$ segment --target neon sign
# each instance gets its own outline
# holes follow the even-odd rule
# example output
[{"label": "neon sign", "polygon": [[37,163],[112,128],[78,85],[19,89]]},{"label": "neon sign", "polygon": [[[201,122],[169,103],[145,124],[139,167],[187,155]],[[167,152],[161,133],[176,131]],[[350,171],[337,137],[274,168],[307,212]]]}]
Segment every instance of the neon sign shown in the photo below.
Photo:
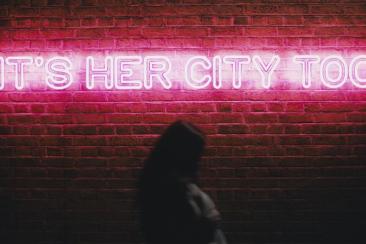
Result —
[{"label": "neon sign", "polygon": [[[28,56],[16,56],[0,57],[0,90],[4,91],[7,86],[12,86],[17,90],[24,90],[27,83],[31,82],[26,76],[31,73],[33,69],[40,69],[43,76],[42,81],[49,90],[63,90],[68,89],[78,80],[84,81],[87,90],[92,90],[98,87],[108,90],[128,90],[151,89],[155,87],[161,87],[165,89],[171,89],[178,78],[171,77],[175,69],[183,70],[179,77],[185,86],[191,89],[224,89],[224,84],[229,84],[232,89],[242,89],[248,69],[257,74],[259,87],[263,89],[271,89],[275,81],[275,75],[282,60],[277,54],[264,57],[257,55],[218,55],[210,57],[200,55],[196,56],[191,56],[181,64],[175,65],[168,56],[156,55],[145,56],[131,55],[127,56],[105,56],[101,57],[89,56],[83,59],[79,65],[86,72],[82,72],[83,78],[75,79],[75,60],[69,57],[55,56],[49,58]],[[296,81],[305,89],[310,89],[315,81],[313,76],[316,72],[323,88],[336,89],[343,87],[347,83],[356,88],[366,88],[366,55],[359,55],[347,60],[339,55],[330,55],[323,57],[316,55],[295,55],[289,58],[296,69]]]}]

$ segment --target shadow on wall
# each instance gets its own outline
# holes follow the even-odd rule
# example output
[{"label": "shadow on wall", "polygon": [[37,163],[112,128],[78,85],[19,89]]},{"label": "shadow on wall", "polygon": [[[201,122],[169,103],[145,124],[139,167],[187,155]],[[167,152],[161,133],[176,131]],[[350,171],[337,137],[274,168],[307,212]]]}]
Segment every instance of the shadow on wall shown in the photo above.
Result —
[{"label": "shadow on wall", "polygon": [[[49,196],[41,200],[28,201],[16,199],[16,191],[8,191],[2,190],[0,201],[1,224],[0,229],[2,243],[10,244],[15,243],[136,243],[142,243],[142,238],[138,230],[138,225],[136,221],[136,206],[134,201],[135,193],[124,194],[118,191],[111,191],[107,193],[95,189],[91,191],[66,191],[54,198],[52,192],[44,192],[40,194]],[[366,191],[364,187],[357,189],[348,187],[355,182],[344,180],[343,184],[335,186],[326,185],[321,179],[316,178],[305,186],[294,190],[283,191],[265,205],[253,205],[245,206],[250,218],[258,221],[256,226],[235,226],[237,230],[253,234],[247,235],[242,241],[226,232],[230,243],[362,243],[366,243],[365,229],[366,223]],[[223,217],[225,222],[230,222],[230,219],[225,219],[225,213]],[[357,185],[365,184],[358,181]],[[226,209],[220,209],[223,213]],[[238,208],[238,212],[244,210]],[[261,213],[259,217],[255,215]]]},{"label": "shadow on wall", "polygon": [[[366,223],[366,190],[363,186],[358,189],[350,186],[352,182],[348,183],[346,177],[344,184],[337,184],[337,186],[331,186],[323,183],[328,181],[323,178],[316,178],[304,186],[294,190],[287,190],[282,192],[279,197],[274,198],[270,203],[275,211],[271,212],[271,209],[263,209],[259,206],[248,211],[266,211],[270,212],[270,222],[268,230],[260,231],[258,235],[252,240],[256,243],[266,243],[270,241],[277,241],[280,243],[309,243],[366,243],[365,229]],[[265,237],[272,236],[272,240]],[[363,185],[359,181],[358,186]],[[260,237],[261,233],[265,238]],[[272,232],[272,235],[267,234]]]},{"label": "shadow on wall", "polygon": [[[44,189],[29,188],[25,190],[16,188],[13,184],[15,180],[10,177],[1,178],[2,184],[0,191],[0,242],[5,244],[20,243],[18,244],[41,243],[142,243],[142,237],[138,229],[135,189],[127,190],[120,186],[106,190],[104,185],[93,185],[87,189],[77,189],[77,174],[64,173],[63,191],[56,191],[50,188]],[[245,211],[252,220],[256,220],[256,224],[243,226],[240,222],[233,227],[239,232],[248,233],[240,238],[233,235],[223,227],[229,243],[366,243],[365,227],[366,223],[366,178],[348,178],[346,173],[333,182],[330,177],[318,177],[293,190],[283,190],[265,204],[241,206],[233,209],[225,209],[224,203],[219,211],[223,213],[223,222],[233,222],[229,216],[225,216],[225,211],[235,211],[239,214]],[[105,180],[108,174],[101,174],[101,181]],[[56,179],[50,179],[48,184],[52,185]],[[137,180],[138,172],[135,176]]]}]

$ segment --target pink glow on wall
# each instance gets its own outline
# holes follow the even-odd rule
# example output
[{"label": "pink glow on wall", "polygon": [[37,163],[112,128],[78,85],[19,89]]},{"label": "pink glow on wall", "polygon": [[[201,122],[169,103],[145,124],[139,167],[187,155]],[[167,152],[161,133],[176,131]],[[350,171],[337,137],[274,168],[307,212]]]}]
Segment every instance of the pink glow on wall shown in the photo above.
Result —
[{"label": "pink glow on wall", "polygon": [[361,55],[356,57],[351,61],[349,71],[350,78],[354,86],[361,88],[366,88],[366,77],[361,77],[360,74],[360,70],[361,70],[360,66],[363,64],[365,70],[366,62],[366,55]]},{"label": "pink glow on wall", "polygon": [[232,86],[237,89],[240,89],[242,84],[243,78],[243,66],[249,64],[251,60],[250,56],[246,55],[230,55],[232,56],[228,56],[224,57],[224,62],[231,65],[232,71]]},{"label": "pink glow on wall", "polygon": [[[345,61],[341,56],[332,55],[327,57],[321,62],[321,70],[320,75],[322,83],[327,87],[332,88],[338,88],[342,86],[346,81],[348,75],[348,71],[346,62]],[[336,69],[332,72],[331,65],[335,65]],[[336,73],[335,78],[334,75],[332,77],[332,73]]]},{"label": "pink glow on wall", "polygon": [[4,64],[4,60],[1,56],[0,58],[0,70],[3,72],[0,72],[0,90],[4,89],[5,83]]},{"label": "pink glow on wall", "polygon": [[308,88],[311,86],[311,82],[312,66],[314,63],[318,63],[320,59],[319,56],[315,55],[295,55],[293,58],[294,63],[300,63],[302,66],[302,84],[304,88]]},{"label": "pink glow on wall", "polygon": [[144,58],[144,85],[146,89],[151,89],[153,85],[153,81],[155,80],[159,82],[166,89],[170,89],[172,86],[170,79],[167,74],[168,74],[171,68],[171,63],[169,58],[165,56],[148,56]]},{"label": "pink glow on wall", "polygon": [[[25,81],[24,76],[24,67],[33,63],[33,58],[28,56],[14,56],[12,57],[7,57],[6,60],[6,64],[10,66],[13,66],[15,70],[14,74],[15,76],[15,85],[16,89],[20,90],[23,89]],[[3,70],[2,73],[4,72]]]},{"label": "pink glow on wall", "polygon": [[144,86],[141,80],[132,78],[133,74],[133,71],[132,66],[136,65],[141,64],[142,60],[143,59],[139,56],[118,56],[114,58],[114,65],[113,69],[114,73],[114,79],[113,77],[114,83],[114,87],[119,90],[136,89],[140,89]]},{"label": "pink glow on wall", "polygon": [[[287,85],[292,85],[298,89],[310,89],[320,87],[326,89],[366,88],[366,55],[360,55],[349,57],[331,54],[323,56],[317,55],[300,55],[282,56],[275,54],[253,55],[232,54],[228,53],[213,56],[197,55],[112,55],[103,56],[91,55],[85,57],[81,55],[69,56],[18,56],[0,57],[0,90],[6,91],[10,86],[18,90],[25,90],[33,84],[38,83],[50,90],[80,89],[83,85],[88,90],[129,90],[152,89],[246,89],[251,82],[251,89],[272,89],[280,84]],[[34,78],[37,73],[40,77]]]},{"label": "pink glow on wall", "polygon": [[260,56],[256,55],[253,57],[253,61],[255,65],[255,66],[260,73],[261,75],[261,81],[263,88],[270,88],[271,84],[272,76],[273,73],[280,61],[280,57],[276,55],[272,56],[271,60],[267,63],[264,62]]},{"label": "pink glow on wall", "polygon": [[201,66],[204,70],[208,70],[212,68],[212,65],[210,61],[207,57],[203,56],[194,56],[189,59],[185,66],[185,79],[188,85],[194,88],[198,89],[205,88],[210,84],[212,80],[212,76],[208,74],[202,74],[199,78],[195,69],[197,66]]},{"label": "pink glow on wall", "polygon": [[46,65],[46,82],[49,87],[56,90],[63,90],[67,88],[71,85],[73,81],[73,77],[71,73],[70,72],[72,65],[71,60],[65,57],[54,57],[46,61],[45,67]]},{"label": "pink glow on wall", "polygon": [[89,55],[86,59],[86,86],[88,89],[92,89],[95,87],[95,83],[98,78],[102,80],[103,81],[106,88],[107,89],[112,89],[114,85],[113,82],[113,59],[110,55],[104,58],[103,66],[101,67],[95,67],[95,57]]}]

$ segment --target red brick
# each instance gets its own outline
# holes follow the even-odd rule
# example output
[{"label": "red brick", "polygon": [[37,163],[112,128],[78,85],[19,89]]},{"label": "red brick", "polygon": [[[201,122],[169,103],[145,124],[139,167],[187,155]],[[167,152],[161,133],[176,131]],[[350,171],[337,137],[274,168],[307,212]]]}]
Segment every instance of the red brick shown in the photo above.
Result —
[{"label": "red brick", "polygon": [[121,126],[117,126],[116,129],[116,133],[120,135],[126,135],[131,134],[131,126],[125,125]]},{"label": "red brick", "polygon": [[136,114],[130,113],[132,114],[128,114],[124,113],[126,114],[112,114],[108,116],[107,117],[107,121],[111,123],[120,124],[141,123],[142,121],[142,117],[140,114]]},{"label": "red brick", "polygon": [[232,17],[223,16],[219,16],[215,18],[214,23],[215,25],[219,25],[226,26],[232,25],[233,19]]},{"label": "red brick", "polygon": [[32,124],[37,122],[38,120],[38,118],[30,115],[9,115],[8,118],[8,122],[11,124],[19,124],[17,123],[24,124]]},{"label": "red brick", "polygon": [[113,26],[114,22],[113,24],[113,18],[111,17],[99,17],[101,18],[97,18],[97,26],[102,27],[104,27]]},{"label": "red brick", "polygon": [[108,9],[100,7],[80,7],[78,8],[73,8],[72,11],[74,14],[74,15],[82,17],[91,16],[101,16],[105,15],[106,12],[110,14],[108,15],[112,15],[112,11],[107,11],[112,9]]},{"label": "red brick", "polygon": [[264,103],[252,103],[251,106],[251,111],[254,112],[266,112],[267,108],[267,105]]},{"label": "red brick", "polygon": [[271,27],[258,27],[254,28],[253,27],[249,28],[245,28],[244,30],[244,34],[247,36],[259,37],[262,36],[277,36],[277,28]]},{"label": "red brick", "polygon": [[111,135],[115,134],[115,127],[111,125],[99,125],[98,127],[97,125],[98,135]]},{"label": "red brick", "polygon": [[[37,30],[18,30],[15,32],[13,32],[12,38],[17,39],[39,39],[39,31]],[[3,32],[3,30],[1,34],[0,32],[0,36],[2,36],[2,38],[6,38],[7,32]]]},{"label": "red brick", "polygon": [[290,135],[292,136],[284,136],[277,138],[279,139],[279,143],[285,145],[306,145],[311,143],[311,138],[308,136],[296,136]]},{"label": "red brick", "polygon": [[230,103],[218,103],[216,106],[217,113],[218,112],[232,112],[232,104]]},{"label": "red brick", "polygon": [[283,112],[284,110],[284,104],[280,103],[270,103],[266,106],[268,106],[268,111],[271,112]]},{"label": "red brick", "polygon": [[304,27],[300,28],[296,27],[279,27],[278,30],[278,35],[281,36],[289,36],[293,37],[302,36],[307,36],[312,37],[314,34],[314,28]]},{"label": "red brick", "polygon": [[141,36],[141,30],[138,28],[128,27],[124,28],[123,27],[119,28],[112,28],[105,30],[106,36],[109,37],[113,37],[111,38],[118,37],[130,37],[132,36],[137,37]]},{"label": "red brick", "polygon": [[343,13],[343,9],[335,5],[330,5],[332,6],[326,5],[312,5],[314,6],[310,6],[310,13],[312,13],[314,15],[323,15],[330,14],[334,15],[341,14]]},{"label": "red brick", "polygon": [[65,135],[69,134],[74,135],[92,135],[97,133],[97,129],[96,126],[66,126],[68,127],[64,127],[63,131]]},{"label": "red brick", "polygon": [[52,7],[54,8],[41,8],[40,11],[40,16],[55,17],[63,17],[68,14],[69,14],[67,10],[67,9],[60,7],[61,8],[56,8]]},{"label": "red brick", "polygon": [[100,124],[105,122],[105,116],[102,114],[77,114],[72,117],[75,119],[76,123],[87,124]]},{"label": "red brick", "polygon": [[221,134],[244,134],[248,132],[248,126],[240,124],[236,125],[220,125],[218,128],[218,132]]},{"label": "red brick", "polygon": [[35,16],[39,15],[39,9],[37,8],[12,8],[10,9],[9,10],[9,14],[10,16],[19,17]]},{"label": "red brick", "polygon": [[65,21],[65,26],[68,27],[79,27],[80,25],[81,20],[77,18],[66,18]]},{"label": "red brick", "polygon": [[145,27],[147,28],[143,28],[142,31],[143,36],[149,38],[155,37],[159,37],[164,36],[164,37],[169,36],[174,36],[175,34],[175,30],[173,29],[161,27]]},{"label": "red brick", "polygon": [[[103,15],[120,17],[121,16],[139,16],[141,12],[141,7],[137,6],[113,6],[109,7],[105,7],[103,12],[101,7],[100,9],[100,13],[98,14],[96,14],[92,13],[91,16],[101,16]],[[104,14],[104,11],[105,11],[106,14]]]},{"label": "red brick", "polygon": [[102,102],[106,101],[106,98],[104,94],[102,93],[94,92],[90,92],[86,93],[80,92],[81,93],[77,93],[73,94],[73,101],[76,102]]},{"label": "red brick", "polygon": [[[70,29],[48,29],[44,30],[41,30],[40,32],[40,36],[47,39],[55,39],[70,38],[74,37],[74,30]],[[33,35],[37,35],[39,34],[35,34]]]},{"label": "red brick", "polygon": [[284,24],[287,25],[301,25],[305,22],[304,21],[302,16],[285,16],[284,19]]},{"label": "red brick", "polygon": [[249,21],[249,18],[245,16],[241,16],[239,17],[240,16],[234,18],[234,24],[237,25],[248,25]]},{"label": "red brick", "polygon": [[13,111],[11,106],[7,104],[0,104],[0,113],[9,113]]},{"label": "red brick", "polygon": [[252,114],[247,114],[243,116],[245,121],[248,123],[273,123],[278,122],[278,116],[277,114],[267,113],[250,113]]},{"label": "red brick", "polygon": [[[179,26],[190,25],[200,25],[201,23],[201,18],[198,16],[188,16],[186,17],[167,17],[167,25]],[[164,22],[160,19],[159,23],[163,23]]]},{"label": "red brick", "polygon": [[347,121],[350,122],[365,122],[366,120],[366,114],[364,113],[350,113],[346,115],[347,117]]},{"label": "red brick", "polygon": [[247,103],[234,103],[232,106],[233,113],[234,112],[249,112],[251,110],[251,106]]},{"label": "red brick", "polygon": [[[287,57],[297,53],[342,54],[349,60],[349,56],[361,54],[366,46],[365,29],[365,4],[357,1],[327,2],[282,1],[188,0],[173,1],[159,0],[140,1],[92,0],[67,1],[59,0],[19,0],[0,6],[0,48],[4,57],[14,55],[69,55],[74,56],[118,54],[165,55],[179,60],[181,56],[202,55],[212,56],[233,53],[261,54],[274,52],[282,57],[277,78],[281,80],[269,89],[255,88],[245,82],[243,89],[221,89],[187,90],[174,80],[174,89],[88,91],[85,86],[85,67],[76,67],[76,86],[64,91],[43,90],[31,83],[31,90],[16,91],[14,85],[0,93],[0,184],[5,195],[5,206],[17,206],[18,225],[8,225],[9,233],[17,233],[17,241],[5,239],[10,243],[59,243],[59,233],[65,233],[69,242],[143,243],[133,224],[136,220],[135,199],[137,181],[144,161],[160,135],[171,122],[181,118],[195,123],[207,136],[207,147],[200,164],[200,183],[217,204],[223,219],[223,229],[229,240],[235,243],[283,243],[296,236],[294,242],[316,243],[325,223],[345,222],[350,228],[340,228],[331,235],[335,241],[340,234],[354,237],[353,221],[345,221],[341,218],[347,214],[343,202],[353,206],[353,214],[362,217],[360,201],[355,201],[365,188],[366,110],[366,96],[362,88],[356,88],[348,81],[341,90],[314,86],[321,83],[316,76],[312,88],[287,85],[286,67]],[[291,236],[279,221],[285,212],[291,223]],[[330,209],[338,214],[337,220],[328,218],[323,212]],[[13,214],[11,208],[6,208],[5,218]],[[325,224],[327,233],[334,226]],[[63,209],[67,211],[66,229]]]},{"label": "red brick", "polygon": [[244,6],[243,10],[243,14],[245,15],[250,14],[269,14],[276,13],[278,10],[278,6],[274,4],[267,5],[255,4],[250,4],[252,5],[248,5]]},{"label": "red brick", "polygon": [[79,29],[76,35],[78,36],[76,37],[89,38],[103,38],[105,36],[105,32],[104,29],[96,28],[88,28],[86,29]]},{"label": "red brick", "polygon": [[184,37],[191,36],[191,37],[198,36],[198,37],[207,36],[208,32],[208,30],[207,28],[197,27],[184,27],[180,28],[176,28],[175,30],[175,34],[176,36],[180,36]]},{"label": "red brick", "polygon": [[344,145],[346,141],[346,137],[345,136],[337,135],[336,136],[332,135],[313,135],[311,139],[312,140],[312,144],[319,145],[328,145],[339,144]]},{"label": "red brick", "polygon": [[321,113],[317,114],[313,114],[313,115],[314,122],[325,123],[329,123],[329,121],[336,122],[346,122],[346,118],[344,114],[334,113]]},{"label": "red brick", "polygon": [[134,146],[139,145],[138,139],[136,137],[126,136],[115,136],[113,137],[109,137],[108,140],[108,145],[113,146]]},{"label": "red brick", "polygon": [[317,28],[316,28],[314,33],[315,35],[326,36],[340,36],[344,35],[344,29],[339,27],[321,27]]},{"label": "red brick", "polygon": [[229,114],[225,113],[215,113],[210,115],[211,121],[211,122],[215,124],[220,123],[242,123],[243,119],[241,114],[237,113],[233,113]]},{"label": "red brick", "polygon": [[238,36],[242,35],[242,29],[239,27],[212,27],[210,32],[211,36]]},{"label": "red brick", "polygon": [[44,115],[40,116],[40,123],[45,124],[68,124],[73,123],[73,118],[71,115],[61,114],[59,115]]},{"label": "red brick", "polygon": [[282,123],[308,123],[313,122],[313,118],[312,118],[311,114],[299,113],[288,113],[286,114],[280,114],[279,117],[279,121]]},{"label": "red brick", "polygon": [[31,112],[36,113],[44,113],[45,111],[45,105],[43,104],[32,104],[30,108]]}]

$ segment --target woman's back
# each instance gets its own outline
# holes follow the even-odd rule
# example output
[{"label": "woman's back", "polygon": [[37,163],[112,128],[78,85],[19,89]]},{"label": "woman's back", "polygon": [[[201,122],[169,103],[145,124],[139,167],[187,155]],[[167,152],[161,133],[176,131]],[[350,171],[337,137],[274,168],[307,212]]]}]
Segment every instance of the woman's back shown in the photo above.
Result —
[{"label": "woman's back", "polygon": [[[204,144],[204,139],[200,131],[188,123],[179,121],[171,125],[161,137],[146,162],[140,179],[139,194],[140,219],[145,238],[148,243],[157,244],[167,243],[192,244],[225,243],[223,238],[218,229],[219,214],[210,198],[206,194],[202,192],[194,182],[198,169],[198,162],[203,150]],[[218,236],[221,236],[222,242],[218,242]]]},{"label": "woman's back", "polygon": [[206,204],[201,199],[198,201],[199,196],[192,192],[185,183],[177,182],[170,182],[170,185],[160,186],[161,192],[153,194],[145,200],[141,219],[144,232],[148,243],[209,243],[213,241],[214,234],[216,225],[215,221],[209,219],[201,215],[204,213],[202,206]]}]

